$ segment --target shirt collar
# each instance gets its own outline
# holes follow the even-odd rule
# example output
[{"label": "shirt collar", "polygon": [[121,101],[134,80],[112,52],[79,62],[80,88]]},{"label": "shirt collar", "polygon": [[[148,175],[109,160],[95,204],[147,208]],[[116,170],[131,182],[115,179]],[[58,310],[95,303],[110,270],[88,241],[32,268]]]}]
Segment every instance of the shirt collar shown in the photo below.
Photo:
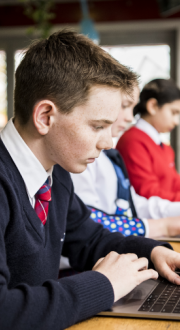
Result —
[{"label": "shirt collar", "polygon": [[36,193],[46,181],[49,176],[50,178],[49,183],[52,187],[52,177],[53,167],[46,172],[42,165],[21,137],[15,127],[11,118],[1,133],[1,138],[5,146],[14,162],[20,173],[24,181],[29,195],[32,199]]},{"label": "shirt collar", "polygon": [[162,144],[161,143],[160,135],[156,129],[150,124],[146,121],[144,119],[140,118],[137,122],[135,126],[142,131],[143,131],[158,145]]}]

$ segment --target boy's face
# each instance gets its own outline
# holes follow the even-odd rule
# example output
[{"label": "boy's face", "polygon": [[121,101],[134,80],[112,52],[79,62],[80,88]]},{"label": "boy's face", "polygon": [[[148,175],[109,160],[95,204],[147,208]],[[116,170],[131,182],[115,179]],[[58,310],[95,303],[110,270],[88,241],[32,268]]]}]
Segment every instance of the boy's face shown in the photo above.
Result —
[{"label": "boy's face", "polygon": [[139,96],[139,87],[135,87],[133,92],[132,97],[131,97],[127,95],[122,95],[122,102],[121,109],[119,113],[118,118],[114,124],[112,126],[112,136],[114,137],[118,137],[120,132],[123,132],[132,121],[133,119],[133,109],[138,102]]},{"label": "boy's face", "polygon": [[54,164],[58,164],[68,171],[75,173],[79,173],[85,170],[88,163],[92,163],[99,155],[102,149],[108,149],[112,147],[112,138],[111,129],[112,125],[117,119],[121,106],[121,93],[119,89],[105,86],[93,86],[91,89],[88,101],[83,105],[75,107],[70,114],[66,115],[58,111],[55,116],[53,124],[45,138],[45,142],[49,163]]}]

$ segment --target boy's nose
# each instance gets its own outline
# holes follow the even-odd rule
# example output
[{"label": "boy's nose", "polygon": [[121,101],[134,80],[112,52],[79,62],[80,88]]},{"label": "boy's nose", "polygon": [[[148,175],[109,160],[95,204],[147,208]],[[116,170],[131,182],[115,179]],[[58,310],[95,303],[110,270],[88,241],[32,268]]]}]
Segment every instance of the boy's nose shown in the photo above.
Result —
[{"label": "boy's nose", "polygon": [[133,113],[133,108],[132,107],[128,107],[130,108],[126,109],[125,120],[127,123],[131,123],[132,122],[134,118]]},{"label": "boy's nose", "polygon": [[111,138],[106,145],[106,147],[102,148],[106,150],[107,150],[112,148],[113,146],[113,144],[112,135]]},{"label": "boy's nose", "polygon": [[103,149],[107,150],[112,148],[113,147],[113,143],[112,136],[111,134],[107,134],[109,135],[105,135],[107,136],[103,138],[102,136],[102,138],[98,143],[97,147],[99,148],[97,149],[103,150]]},{"label": "boy's nose", "polygon": [[126,122],[129,123],[131,123],[133,120],[134,119],[133,114],[129,114],[126,118]]},{"label": "boy's nose", "polygon": [[174,121],[174,125],[176,126],[179,125],[179,116],[177,116]]}]

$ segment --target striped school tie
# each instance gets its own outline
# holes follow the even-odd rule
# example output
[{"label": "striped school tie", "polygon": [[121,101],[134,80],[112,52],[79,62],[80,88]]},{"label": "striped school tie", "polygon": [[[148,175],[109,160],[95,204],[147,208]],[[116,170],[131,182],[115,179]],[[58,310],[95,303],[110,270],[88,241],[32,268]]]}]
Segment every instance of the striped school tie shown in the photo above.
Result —
[{"label": "striped school tie", "polygon": [[49,204],[49,201],[51,201],[51,187],[49,184],[49,180],[47,179],[45,183],[43,185],[38,191],[35,196],[35,211],[44,226],[47,220]]}]

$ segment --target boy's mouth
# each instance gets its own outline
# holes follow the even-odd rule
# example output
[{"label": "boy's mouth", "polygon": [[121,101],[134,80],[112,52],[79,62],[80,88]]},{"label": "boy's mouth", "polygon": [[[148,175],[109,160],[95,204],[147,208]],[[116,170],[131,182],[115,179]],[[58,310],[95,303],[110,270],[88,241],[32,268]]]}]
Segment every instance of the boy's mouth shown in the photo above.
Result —
[{"label": "boy's mouth", "polygon": [[90,163],[94,162],[95,160],[95,158],[88,158],[87,162]]}]

